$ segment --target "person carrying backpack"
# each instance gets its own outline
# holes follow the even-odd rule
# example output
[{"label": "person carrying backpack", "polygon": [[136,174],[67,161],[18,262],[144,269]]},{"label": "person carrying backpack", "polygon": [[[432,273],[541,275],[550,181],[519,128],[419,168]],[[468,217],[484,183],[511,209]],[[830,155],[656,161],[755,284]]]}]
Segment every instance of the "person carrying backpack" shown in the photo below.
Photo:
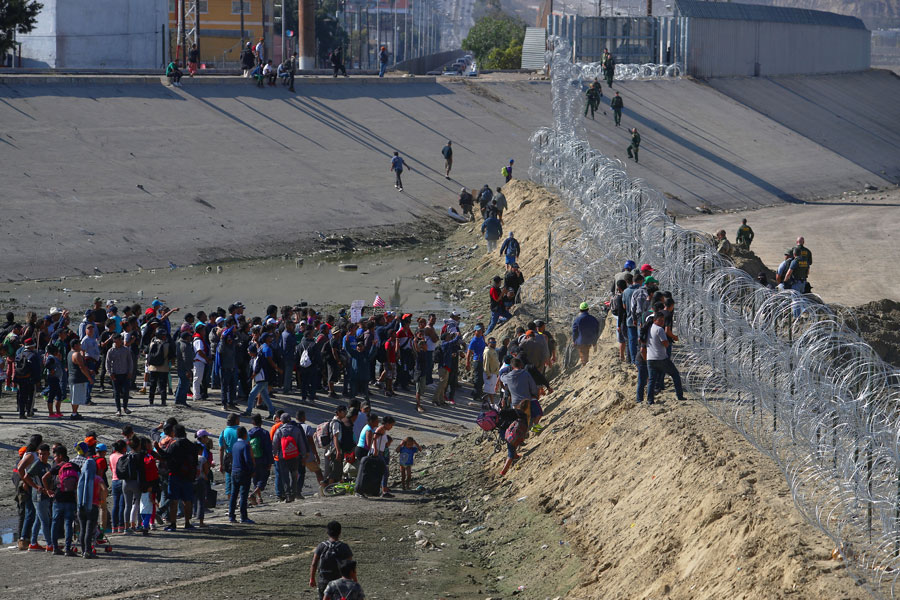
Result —
[{"label": "person carrying backpack", "polygon": [[326,589],[331,582],[341,579],[341,564],[352,560],[353,554],[349,546],[340,540],[342,528],[340,522],[332,521],[327,524],[326,528],[328,539],[320,543],[315,549],[311,565],[309,586],[318,589],[319,600],[323,600]]},{"label": "person carrying backpack", "polygon": [[[80,474],[80,468],[70,461],[65,446],[59,445],[53,449],[55,465],[42,477],[42,482],[45,489],[50,490],[50,496],[54,499],[53,508],[51,543],[54,548],[54,555],[78,556],[73,544],[74,536],[74,521],[76,516],[77,494],[78,481]],[[59,539],[63,532],[65,527],[65,552],[59,547]]]},{"label": "person carrying backpack", "polygon": [[194,497],[194,483],[197,473],[197,463],[198,457],[195,445],[187,439],[186,431],[183,425],[178,424],[173,427],[174,440],[163,449],[157,441],[154,445],[157,454],[166,461],[168,468],[168,484],[167,495],[169,502],[168,510],[169,524],[164,530],[176,532],[176,525],[179,500],[184,504],[184,529],[188,530],[196,528],[190,522]]},{"label": "person carrying backpack", "polygon": [[250,445],[247,440],[248,434],[246,428],[241,426],[237,428],[237,438],[232,447],[232,465],[231,476],[233,488],[229,501],[229,522],[236,523],[235,513],[238,497],[240,497],[240,507],[241,523],[248,524],[256,523],[249,518],[247,510],[248,506],[248,497],[254,469],[254,461]]},{"label": "person carrying backpack", "polygon": [[513,171],[514,159],[509,159],[508,165],[504,166],[501,170],[501,174],[504,178],[506,184],[511,180]]},{"label": "person carrying backpack", "polygon": [[281,416],[282,425],[276,432],[273,438],[273,454],[277,457],[280,474],[280,482],[283,490],[278,490],[279,494],[284,496],[286,502],[292,502],[302,492],[299,488],[299,470],[306,462],[308,452],[305,433],[292,421],[290,415],[286,413]]},{"label": "person carrying backpack", "polygon": [[34,399],[35,387],[40,383],[41,371],[41,360],[37,353],[35,341],[30,337],[25,339],[22,347],[16,351],[14,365],[14,378],[17,388],[17,405],[20,420],[34,416]]},{"label": "person carrying backpack", "polygon": [[349,560],[342,563],[340,568],[341,578],[331,581],[326,587],[324,593],[324,600],[364,600],[365,596],[361,586],[357,580],[357,563],[353,560]]},{"label": "person carrying backpack", "polygon": [[615,287],[616,291],[611,302],[611,312],[617,319],[617,340],[619,344],[620,361],[625,362],[626,360],[628,339],[626,322],[627,316],[627,311],[624,302],[623,294],[627,288],[632,277],[629,272],[626,279],[615,281]]},{"label": "person carrying backpack", "polygon": [[262,493],[266,486],[273,461],[273,450],[272,441],[268,431],[262,428],[263,417],[257,413],[250,418],[253,426],[248,433],[248,438],[253,458],[255,463],[250,498],[254,504],[263,504]]},{"label": "person carrying backpack", "polygon": [[147,369],[150,377],[149,392],[149,404],[153,405],[156,392],[159,391],[162,406],[166,406],[169,368],[169,357],[170,345],[167,338],[167,334],[164,328],[160,327],[155,332],[154,337],[149,345],[147,355]]}]

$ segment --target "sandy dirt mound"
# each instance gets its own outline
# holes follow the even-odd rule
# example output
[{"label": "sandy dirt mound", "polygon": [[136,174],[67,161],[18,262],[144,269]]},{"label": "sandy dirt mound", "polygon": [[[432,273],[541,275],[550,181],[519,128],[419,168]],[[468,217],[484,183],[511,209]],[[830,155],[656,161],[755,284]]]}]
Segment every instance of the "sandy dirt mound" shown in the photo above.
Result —
[{"label": "sandy dirt mound", "polygon": [[900,367],[900,303],[888,299],[884,299],[855,307],[854,310],[858,332],[884,360],[896,367]]},{"label": "sandy dirt mound", "polygon": [[[567,544],[583,565],[570,581],[558,574],[554,580],[564,598],[664,598],[671,599],[868,598],[867,594],[831,555],[833,543],[799,518],[783,476],[774,464],[695,402],[679,404],[668,391],[661,406],[635,405],[632,396],[635,382],[632,369],[622,366],[611,343],[604,343],[587,366],[556,382],[559,388],[544,399],[546,431],[526,442],[524,457],[504,480],[497,476],[506,452],[492,454],[487,445],[475,446],[471,434],[444,448],[438,484],[455,491],[460,503],[477,503],[481,525],[508,532],[531,526],[523,505],[562,526],[559,532],[541,539],[524,534],[509,541],[513,548],[489,544],[482,548],[489,565],[510,576],[510,592],[525,584],[525,598],[554,596],[543,581],[549,568],[536,567]],[[506,563],[491,555],[502,553]]]}]

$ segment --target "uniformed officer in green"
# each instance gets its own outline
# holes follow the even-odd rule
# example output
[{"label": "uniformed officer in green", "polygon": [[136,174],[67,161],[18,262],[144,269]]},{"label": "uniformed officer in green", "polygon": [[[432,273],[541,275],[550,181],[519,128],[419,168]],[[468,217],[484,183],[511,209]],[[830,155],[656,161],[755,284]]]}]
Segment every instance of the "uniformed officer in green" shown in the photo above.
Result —
[{"label": "uniformed officer in green", "polygon": [[751,227],[747,225],[747,218],[742,219],[742,224],[737,231],[736,240],[736,244],[743,249],[749,250],[749,249],[754,237],[754,233]]},{"label": "uniformed officer in green", "polygon": [[600,82],[595,78],[587,90],[586,93],[587,100],[585,108],[584,115],[586,118],[589,108],[591,113],[591,118],[594,119],[594,113],[598,110],[602,94]]},{"label": "uniformed officer in green", "polygon": [[806,293],[807,284],[807,280],[809,273],[809,264],[807,260],[803,255],[803,251],[798,247],[793,248],[793,259],[787,272],[784,279],[791,282],[791,288],[800,293]]},{"label": "uniformed officer in green", "polygon": [[614,113],[614,119],[616,127],[620,126],[621,118],[621,114],[624,104],[622,99],[617,91],[614,96],[611,100],[610,104],[612,109]]},{"label": "uniformed officer in green", "polygon": [[638,158],[638,154],[639,148],[641,141],[641,137],[636,128],[631,129],[632,136],[632,140],[631,144],[627,147],[627,154],[629,158],[634,158],[635,162],[639,162]]},{"label": "uniformed officer in green", "polygon": [[801,255],[806,261],[809,267],[813,263],[811,251],[804,246],[805,241],[803,236],[797,237],[795,248],[801,250]]},{"label": "uniformed officer in green", "polygon": [[615,62],[613,56],[607,52],[605,52],[603,60],[602,65],[604,71],[605,77],[608,87],[612,88],[612,83],[614,78],[615,70]]}]

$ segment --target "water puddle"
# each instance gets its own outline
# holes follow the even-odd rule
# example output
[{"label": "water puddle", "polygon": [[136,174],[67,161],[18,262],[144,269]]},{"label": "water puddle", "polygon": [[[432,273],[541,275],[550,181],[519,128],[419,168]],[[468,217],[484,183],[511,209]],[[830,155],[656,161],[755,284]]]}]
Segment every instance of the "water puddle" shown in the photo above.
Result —
[{"label": "water puddle", "polygon": [[453,308],[451,300],[434,285],[426,280],[444,250],[433,247],[349,254],[325,259],[288,257],[204,265],[178,266],[128,272],[0,284],[0,309],[33,310],[43,315],[53,306],[70,309],[75,324],[94,298],[112,299],[121,304],[138,302],[146,307],[153,298],[161,298],[171,307],[182,307],[182,313],[225,307],[236,301],[243,301],[251,315],[264,314],[266,306],[294,304],[304,301],[313,306],[349,306],[353,300],[362,300],[370,307],[377,293],[389,307],[416,313],[429,311],[443,312]]}]

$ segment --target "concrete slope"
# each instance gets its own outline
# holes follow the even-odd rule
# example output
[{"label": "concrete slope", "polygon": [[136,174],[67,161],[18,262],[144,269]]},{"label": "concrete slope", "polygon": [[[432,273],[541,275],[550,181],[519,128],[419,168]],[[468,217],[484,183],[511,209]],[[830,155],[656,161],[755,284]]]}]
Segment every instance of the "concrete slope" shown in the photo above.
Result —
[{"label": "concrete slope", "polygon": [[836,77],[814,76],[782,78],[731,78],[710,80],[709,85],[726,95],[776,121],[856,164],[894,183],[900,183],[900,77],[888,70],[873,70],[868,72],[842,75]]},{"label": "concrete slope", "polygon": [[[847,189],[859,189],[866,184],[883,185],[887,182],[843,156],[783,124],[766,117],[704,84],[688,80],[665,81],[614,82],[614,89],[620,92],[625,105],[621,127],[614,127],[608,104],[603,104],[608,115],[596,121],[586,120],[586,127],[591,144],[605,153],[625,161],[629,174],[646,180],[651,186],[667,195],[670,211],[692,214],[695,207],[705,205],[717,210],[764,206],[782,202],[793,202],[835,194]],[[631,128],[636,126],[642,137],[639,165],[629,161],[626,154]],[[900,157],[896,154],[888,159],[900,168]],[[604,85],[605,103],[609,101],[609,91]],[[833,76],[834,85],[840,85],[840,76]],[[894,124],[894,130],[900,132],[899,121]]]},{"label": "concrete slope", "polygon": [[[459,187],[502,184],[500,169],[510,157],[527,170],[530,133],[546,120],[549,104],[528,83],[512,84],[505,100],[478,86],[407,82],[373,85],[351,83],[306,85],[298,81],[298,95],[289,94],[284,88],[259,89],[238,78],[231,85],[203,85],[186,81],[182,89],[153,85],[40,85],[0,86],[0,145],[5,174],[0,190],[5,228],[0,270],[9,278],[57,276],[71,272],[114,269],[283,252],[286,246],[328,230],[409,224],[402,232],[414,236],[425,218],[446,220],[446,206],[455,205]],[[401,151],[413,171],[404,173],[405,192],[396,192],[388,165],[394,149]],[[454,139],[454,179],[446,181],[440,151],[447,139]]]},{"label": "concrete slope", "polygon": [[[446,206],[455,205],[459,188],[501,184],[500,169],[510,157],[516,159],[517,176],[525,176],[529,159],[529,135],[538,127],[550,124],[550,86],[547,82],[493,81],[380,80],[298,81],[296,95],[281,88],[259,89],[238,77],[206,84],[185,80],[183,89],[116,79],[81,86],[62,76],[31,85],[0,79],[0,155],[5,175],[0,182],[0,214],[4,222],[0,270],[9,280],[108,270],[276,254],[307,246],[323,231],[388,227],[412,237],[445,217]],[[703,84],[681,80],[616,83],[627,105],[621,129],[613,126],[611,114],[585,123],[592,145],[624,161],[630,126],[637,126],[643,135],[640,165],[627,161],[628,172],[669,195],[672,211],[691,214],[698,204],[727,210],[823,196],[871,183],[885,183],[854,162]],[[413,168],[404,174],[405,192],[395,191],[388,158],[396,148]],[[455,141],[453,180],[444,180],[441,148],[448,138]],[[886,160],[900,163],[897,152]]]}]

